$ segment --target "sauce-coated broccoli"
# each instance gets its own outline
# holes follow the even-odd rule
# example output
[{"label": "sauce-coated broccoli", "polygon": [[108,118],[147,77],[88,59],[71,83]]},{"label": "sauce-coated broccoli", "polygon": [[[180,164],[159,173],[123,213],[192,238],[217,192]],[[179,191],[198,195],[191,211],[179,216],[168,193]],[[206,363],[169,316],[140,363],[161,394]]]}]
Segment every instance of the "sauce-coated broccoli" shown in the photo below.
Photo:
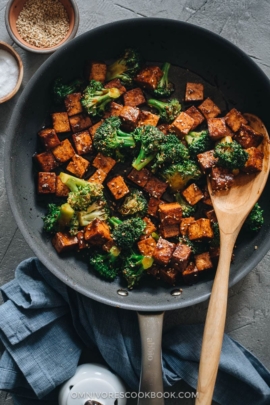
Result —
[{"label": "sauce-coated broccoli", "polygon": [[154,91],[155,96],[159,98],[163,98],[168,97],[173,93],[174,89],[173,83],[169,82],[168,74],[169,76],[170,63],[166,62],[162,67],[163,75]]},{"label": "sauce-coated broccoli", "polygon": [[96,116],[100,117],[104,114],[107,104],[121,95],[119,89],[115,88],[104,88],[101,82],[95,81],[96,80],[91,80],[89,85],[85,89],[82,96],[81,103],[86,110],[88,114],[94,117]]},{"label": "sauce-coated broccoli", "polygon": [[114,245],[108,252],[104,252],[91,250],[89,262],[93,269],[97,272],[103,277],[111,281],[115,279],[118,273],[120,266],[120,262],[119,258],[120,250]]},{"label": "sauce-coated broccoli", "polygon": [[131,85],[134,76],[139,70],[141,66],[141,58],[140,54],[136,51],[129,48],[124,51],[124,53],[122,56],[107,68],[106,82],[117,78],[121,80],[125,85]]},{"label": "sauce-coated broccoli", "polygon": [[169,164],[178,163],[189,158],[189,152],[185,145],[183,145],[175,134],[170,134],[165,137],[165,142],[161,144],[158,152],[155,158],[154,163],[151,168],[155,170],[161,167],[165,164]]},{"label": "sauce-coated broccoli", "polygon": [[120,214],[124,216],[134,215],[143,217],[146,213],[148,205],[148,203],[144,196],[142,192],[136,189],[130,191],[130,193],[125,199],[123,203],[119,209]]},{"label": "sauce-coated broccoli", "polygon": [[210,245],[213,247],[219,247],[220,245],[220,233],[219,226],[218,222],[213,222],[211,223],[214,234],[214,236],[212,240],[211,238]]},{"label": "sauce-coated broccoli", "polygon": [[214,152],[214,156],[219,159],[217,165],[223,167],[227,168],[231,170],[243,168],[248,158],[248,153],[244,150],[240,144],[233,140],[232,142],[219,142],[215,147]]},{"label": "sauce-coated broccoli", "polygon": [[93,203],[84,211],[82,211],[78,212],[78,217],[79,225],[82,226],[86,226],[95,219],[97,219],[105,221],[109,218],[109,210],[107,204],[105,200],[98,200]]},{"label": "sauce-coated broccoli", "polygon": [[141,218],[132,218],[122,221],[115,217],[111,217],[109,221],[112,226],[113,224],[114,228],[112,235],[118,247],[125,249],[128,249],[132,247],[134,243],[138,240],[145,230],[146,224]]},{"label": "sauce-coated broccoli", "polygon": [[153,258],[148,256],[144,256],[135,252],[131,251],[127,256],[122,256],[122,273],[127,282],[129,290],[131,289],[138,283],[141,278],[145,273],[145,271],[153,265]]},{"label": "sauce-coated broccoli", "polygon": [[198,241],[192,241],[186,236],[182,236],[184,237],[179,238],[179,242],[186,245],[190,247],[192,252],[194,255],[198,255],[205,252],[209,251],[209,243],[205,241],[200,242]]},{"label": "sauce-coated broccoli", "polygon": [[50,233],[54,233],[57,232],[70,225],[75,213],[72,207],[67,203],[58,206],[55,204],[48,204],[48,211],[45,217],[43,217],[44,224],[43,226],[44,230]]},{"label": "sauce-coated broccoli", "polygon": [[160,116],[160,120],[167,123],[170,123],[180,114],[181,110],[181,105],[177,99],[173,99],[168,101],[169,102],[163,102],[158,100],[152,99],[147,100],[148,105],[149,105],[157,109]]},{"label": "sauce-coated broccoli", "polygon": [[189,151],[191,156],[195,158],[197,155],[211,149],[212,143],[211,139],[207,130],[202,130],[204,131],[198,132],[192,131],[188,133],[189,134],[185,136],[186,143],[187,141]]},{"label": "sauce-coated broccoli", "polygon": [[261,208],[258,203],[256,203],[248,216],[245,222],[245,227],[251,231],[257,232],[260,229],[264,222],[263,214],[263,210]]},{"label": "sauce-coated broccoli", "polygon": [[62,80],[62,78],[57,78],[54,82],[53,87],[53,91],[54,101],[57,103],[61,103],[67,95],[68,95],[72,93],[80,91],[82,87],[83,81],[78,79],[74,80],[68,84],[64,84]]},{"label": "sauce-coated broccoli", "polygon": [[196,207],[191,205],[185,200],[181,194],[179,192],[175,194],[175,198],[177,202],[181,205],[182,210],[182,214],[183,218],[184,218],[192,216],[195,212],[196,211]]},{"label": "sauce-coated broccoli", "polygon": [[169,185],[173,191],[179,191],[183,189],[190,180],[195,180],[199,178],[202,174],[199,168],[195,162],[191,160],[188,160],[183,162],[171,165],[167,167],[161,171],[162,178],[163,177]]}]

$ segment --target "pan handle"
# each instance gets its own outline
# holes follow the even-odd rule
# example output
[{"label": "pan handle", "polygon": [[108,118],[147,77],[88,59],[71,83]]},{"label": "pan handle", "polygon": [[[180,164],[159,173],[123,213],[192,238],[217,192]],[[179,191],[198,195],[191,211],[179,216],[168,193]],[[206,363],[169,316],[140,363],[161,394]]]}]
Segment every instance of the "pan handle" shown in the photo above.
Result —
[{"label": "pan handle", "polygon": [[162,367],[161,364],[161,350],[162,332],[164,312],[154,313],[140,312],[138,315],[139,325],[141,338],[142,356],[140,387],[139,392],[144,394],[139,395],[137,405],[164,405],[163,392]]}]

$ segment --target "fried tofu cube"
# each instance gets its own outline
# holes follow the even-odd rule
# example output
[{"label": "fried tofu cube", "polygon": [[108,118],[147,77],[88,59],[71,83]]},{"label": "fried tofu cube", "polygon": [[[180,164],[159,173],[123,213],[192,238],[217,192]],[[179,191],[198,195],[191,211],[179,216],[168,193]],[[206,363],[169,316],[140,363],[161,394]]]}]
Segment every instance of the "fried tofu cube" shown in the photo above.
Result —
[{"label": "fried tofu cube", "polygon": [[143,220],[146,224],[146,228],[144,230],[144,235],[148,236],[153,235],[151,234],[157,230],[157,229],[153,222],[147,217],[144,217]]},{"label": "fried tofu cube", "polygon": [[92,138],[93,139],[94,139],[95,133],[97,129],[101,126],[104,121],[105,120],[102,120],[98,122],[93,125],[89,128],[89,132]]},{"label": "fried tofu cube", "polygon": [[180,234],[183,236],[187,235],[189,225],[195,222],[195,217],[186,217],[181,220],[180,227]]},{"label": "fried tofu cube", "polygon": [[89,244],[85,241],[84,235],[84,231],[79,231],[76,236],[77,236],[78,242],[78,249],[81,250],[88,248]]},{"label": "fried tofu cube", "polygon": [[214,209],[210,210],[209,210],[205,212],[206,217],[212,222],[217,222],[217,219],[216,214],[214,210]]},{"label": "fried tofu cube", "polygon": [[177,281],[178,271],[173,268],[161,268],[160,270],[159,268],[159,273],[160,279],[167,283],[171,285],[175,285]]},{"label": "fried tofu cube", "polygon": [[203,172],[207,172],[209,170],[214,166],[217,164],[218,158],[214,157],[214,150],[211,150],[207,151],[197,155],[198,162]]},{"label": "fried tofu cube", "polygon": [[92,151],[93,147],[92,139],[90,135],[89,130],[84,130],[86,131],[83,131],[72,134],[72,138],[74,143],[77,154],[80,155],[86,154]]},{"label": "fried tofu cube", "polygon": [[90,127],[92,124],[90,117],[86,115],[82,114],[78,114],[73,116],[69,119],[71,127],[73,132],[79,132],[84,130]]},{"label": "fried tofu cube", "polygon": [[69,115],[65,112],[60,112],[58,113],[54,113],[50,116],[52,116],[53,127],[56,133],[61,133],[68,132],[71,130],[69,121],[68,116]]},{"label": "fried tofu cube", "polygon": [[96,62],[92,62],[90,63],[89,76],[89,80],[95,80],[101,82],[102,84],[105,80],[106,79],[107,67],[105,63]]},{"label": "fried tofu cube", "polygon": [[55,169],[58,165],[58,163],[55,158],[51,151],[46,151],[48,152],[44,152],[35,155],[35,159],[43,172],[49,172]]},{"label": "fried tofu cube", "polygon": [[127,106],[137,107],[138,106],[145,103],[146,101],[146,100],[142,91],[140,88],[135,88],[131,90],[130,90],[125,93],[123,97],[124,99],[124,105]]},{"label": "fried tofu cube", "polygon": [[107,185],[112,194],[116,200],[120,199],[130,192],[122,176],[116,176],[107,183]]},{"label": "fried tofu cube", "polygon": [[66,96],[64,101],[68,116],[72,116],[81,113],[83,110],[83,108],[80,100],[82,96],[81,93],[73,93]]},{"label": "fried tofu cube", "polygon": [[143,169],[139,171],[134,168],[133,168],[129,174],[128,173],[127,178],[136,184],[141,187],[144,187],[146,184],[151,174],[150,173],[148,169],[144,168]]},{"label": "fried tofu cube", "polygon": [[190,131],[194,124],[194,120],[191,116],[184,112],[181,112],[172,123],[170,127],[170,130],[174,132],[179,136],[182,137],[183,135],[187,135]]},{"label": "fried tofu cube", "polygon": [[195,83],[187,82],[186,87],[185,97],[185,101],[199,101],[204,99],[204,85],[200,83]]},{"label": "fried tofu cube", "polygon": [[55,158],[58,162],[63,163],[67,161],[72,158],[75,153],[75,151],[72,146],[72,145],[68,139],[66,139],[62,141],[60,145],[53,149],[52,152]]},{"label": "fried tofu cube", "polygon": [[152,257],[156,247],[156,240],[151,237],[147,237],[147,238],[140,240],[137,244],[138,248],[142,255]]},{"label": "fried tofu cube", "polygon": [[69,163],[66,168],[69,172],[73,174],[77,177],[82,178],[86,172],[90,164],[90,162],[82,157],[76,154],[75,153],[72,157],[72,159]]},{"label": "fried tofu cube", "polygon": [[139,119],[140,111],[138,108],[129,106],[124,106],[121,111],[119,115],[119,116],[122,121],[123,128],[129,131],[133,131],[136,127]]},{"label": "fried tofu cube", "polygon": [[44,128],[46,129],[40,130],[38,134],[46,150],[48,150],[52,149],[60,144],[60,141],[54,129],[48,128]]},{"label": "fried tofu cube", "polygon": [[242,124],[246,124],[248,123],[246,119],[244,117],[237,109],[233,108],[233,109],[229,111],[225,117],[226,124],[231,128],[233,132],[237,132],[240,128]]},{"label": "fried tofu cube", "polygon": [[101,245],[101,246],[113,238],[111,238],[109,226],[105,222],[98,219],[94,219],[93,221],[84,228],[84,237],[86,241],[93,245]]},{"label": "fried tofu cube", "polygon": [[70,191],[68,187],[63,183],[59,176],[56,176],[56,189],[55,193],[57,197],[67,197]]},{"label": "fried tofu cube", "polygon": [[157,124],[160,118],[159,116],[148,111],[145,111],[141,110],[140,113],[138,124],[138,126],[148,125],[157,126]]},{"label": "fried tofu cube", "polygon": [[180,204],[176,202],[171,202],[173,203],[164,203],[159,206],[159,211],[158,209],[161,225],[164,226],[176,224],[180,224],[182,217],[182,209]]},{"label": "fried tofu cube", "polygon": [[101,169],[97,169],[94,173],[88,180],[88,182],[92,182],[102,184],[106,178],[108,174]]},{"label": "fried tofu cube", "polygon": [[98,169],[101,169],[107,174],[111,171],[114,166],[115,166],[116,162],[113,158],[105,156],[100,153],[98,153],[92,163],[92,166]]},{"label": "fried tofu cube", "polygon": [[209,252],[205,252],[194,256],[195,260],[195,263],[198,270],[198,271],[202,271],[206,270],[211,269],[213,268],[213,264],[210,257],[210,253]]},{"label": "fried tofu cube", "polygon": [[160,237],[158,240],[155,250],[153,254],[153,257],[156,263],[163,265],[167,265],[170,261],[175,248],[175,244],[168,241],[167,240]]},{"label": "fried tofu cube", "polygon": [[39,172],[38,175],[38,193],[41,194],[50,194],[55,193],[56,189],[56,175],[55,173],[47,172]]},{"label": "fried tofu cube", "polygon": [[145,88],[149,90],[154,90],[157,86],[160,80],[163,76],[163,71],[157,66],[147,66],[138,73],[134,79],[134,81],[144,88]]},{"label": "fried tofu cube", "polygon": [[234,182],[234,176],[227,168],[213,167],[212,166],[211,175],[211,182],[212,190],[214,191],[229,190],[232,186]]},{"label": "fried tofu cube", "polygon": [[159,199],[152,197],[151,196],[148,202],[148,207],[147,214],[151,216],[156,217],[158,216],[158,209],[160,204],[162,204],[162,201]]},{"label": "fried tofu cube", "polygon": [[214,235],[210,220],[205,218],[200,218],[194,222],[189,225],[188,230],[188,238],[191,240],[200,240],[209,239],[213,238]]},{"label": "fried tofu cube", "polygon": [[182,276],[185,283],[189,285],[194,284],[198,281],[198,270],[195,264],[196,263],[191,262],[182,273]]},{"label": "fried tofu cube", "polygon": [[171,260],[172,266],[179,272],[183,272],[189,263],[192,252],[191,248],[189,246],[179,243],[178,243],[172,255]]},{"label": "fried tofu cube", "polygon": [[207,187],[205,187],[204,191],[203,189],[204,197],[202,201],[205,205],[213,207],[211,206],[213,206],[211,198],[208,191]]},{"label": "fried tofu cube", "polygon": [[235,135],[235,140],[245,149],[247,149],[251,147],[256,147],[261,143],[263,139],[263,135],[255,130],[249,126],[244,124],[241,124],[240,130],[238,134]]},{"label": "fried tofu cube", "polygon": [[227,135],[227,129],[225,121],[225,118],[211,118],[207,121],[209,133],[210,138],[214,140],[214,141],[222,138]]},{"label": "fried tofu cube", "polygon": [[179,224],[180,223],[174,223],[176,224],[166,225],[161,224],[159,228],[159,231],[162,237],[166,239],[166,238],[170,238],[179,236],[180,231]]},{"label": "fried tofu cube", "polygon": [[221,111],[217,105],[209,98],[207,98],[203,101],[204,102],[197,107],[208,121],[210,118],[214,118],[218,116],[221,112]]},{"label": "fried tofu cube", "polygon": [[264,154],[258,149],[254,147],[253,147],[246,149],[247,154],[248,152],[248,159],[245,164],[244,168],[242,170],[246,173],[253,173],[262,171]]},{"label": "fried tofu cube", "polygon": [[168,124],[161,124],[157,126],[158,129],[166,135],[170,134],[170,125]]},{"label": "fried tofu cube", "polygon": [[60,253],[68,251],[73,250],[77,247],[78,247],[78,240],[77,236],[71,236],[70,234],[66,234],[61,232],[57,232],[54,236],[52,240],[52,243],[57,252]]},{"label": "fried tofu cube", "polygon": [[189,115],[194,121],[193,126],[192,125],[191,130],[193,130],[204,121],[205,118],[204,117],[200,112],[195,106],[192,106],[186,110],[185,113]]},{"label": "fried tofu cube", "polygon": [[153,176],[150,176],[145,186],[143,187],[146,192],[150,194],[149,195],[158,199],[160,199],[166,190],[168,186],[168,184],[164,182]]},{"label": "fried tofu cube", "polygon": [[204,194],[203,193],[198,186],[194,183],[193,183],[185,189],[182,193],[182,194],[189,204],[193,206],[193,205],[197,204],[200,200],[204,198]]},{"label": "fried tofu cube", "polygon": [[124,94],[126,92],[126,88],[124,87],[119,79],[114,79],[112,80],[107,83],[106,83],[104,87],[107,88],[116,88],[120,91],[120,95]]},{"label": "fried tofu cube", "polygon": [[111,101],[109,110],[105,113],[104,118],[107,118],[113,116],[119,116],[122,110],[123,106],[124,105],[114,102],[112,102]]}]

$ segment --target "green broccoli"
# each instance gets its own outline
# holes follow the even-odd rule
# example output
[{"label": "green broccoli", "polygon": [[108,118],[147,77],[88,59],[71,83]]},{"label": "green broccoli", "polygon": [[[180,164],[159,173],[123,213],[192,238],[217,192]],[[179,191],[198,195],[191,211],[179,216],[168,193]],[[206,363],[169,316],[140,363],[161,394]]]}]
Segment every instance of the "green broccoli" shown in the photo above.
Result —
[{"label": "green broccoli", "polygon": [[45,217],[43,217],[44,225],[44,230],[48,232],[53,233],[57,232],[69,226],[71,222],[74,215],[74,211],[72,207],[67,203],[58,206],[55,204],[48,204],[48,211]]},{"label": "green broccoli", "polygon": [[77,212],[74,212],[74,214],[70,222],[68,228],[68,232],[71,234],[69,235],[76,236],[78,234],[80,225],[79,222]]},{"label": "green broccoli", "polygon": [[198,132],[193,131],[188,133],[185,137],[191,157],[195,158],[197,155],[211,149],[212,145],[212,141],[207,130],[202,130],[204,131]]},{"label": "green broccoli", "polygon": [[209,243],[204,241],[202,242],[195,241],[191,241],[187,236],[182,236],[184,237],[179,238],[179,242],[190,247],[193,254],[196,255],[209,251]]},{"label": "green broccoli", "polygon": [[190,180],[195,180],[201,177],[201,172],[198,166],[193,160],[188,160],[181,163],[173,164],[163,169],[160,174],[168,183],[172,190],[176,192],[182,190]]},{"label": "green broccoli", "polygon": [[134,215],[143,217],[146,213],[148,204],[142,192],[136,189],[130,190],[129,194],[125,199],[122,205],[120,206],[119,211],[121,215],[125,216]]},{"label": "green broccoli", "polygon": [[105,111],[106,105],[114,99],[119,98],[121,94],[118,88],[104,88],[101,82],[95,81],[96,80],[91,80],[89,85],[85,89],[82,96],[81,103],[86,110],[88,114],[94,117],[102,117]]},{"label": "green broccoli", "polygon": [[214,157],[218,158],[217,165],[223,167],[227,168],[231,170],[243,168],[248,158],[248,153],[244,150],[240,144],[233,140],[234,141],[228,142],[220,142],[215,146],[214,151]]},{"label": "green broccoli", "polygon": [[210,246],[215,247],[219,247],[220,245],[220,233],[219,226],[218,222],[213,222],[211,223],[214,234],[214,236],[212,240],[211,238],[210,245]]},{"label": "green broccoli", "polygon": [[155,158],[155,161],[151,168],[154,170],[161,168],[165,163],[168,164],[178,163],[189,158],[189,152],[185,145],[180,142],[176,135],[170,134],[166,136],[163,144],[161,144],[158,152]]},{"label": "green broccoli", "polygon": [[109,81],[117,78],[121,80],[125,85],[132,85],[132,80],[135,75],[139,70],[141,66],[141,57],[138,52],[132,49],[126,49],[121,57],[116,61],[112,64],[108,66],[107,70],[106,81]]},{"label": "green broccoli", "polygon": [[103,200],[99,200],[94,202],[89,206],[87,208],[85,211],[79,211],[77,215],[78,217],[79,225],[82,226],[86,226],[95,219],[99,219],[105,221],[108,219],[109,215],[109,210],[106,202],[103,198]]},{"label": "green broccoli", "polygon": [[196,211],[196,207],[189,204],[183,197],[180,192],[179,192],[175,194],[176,201],[181,205],[182,211],[182,215],[184,218],[192,216],[195,212]]},{"label": "green broccoli", "polygon": [[177,99],[172,99],[167,102],[163,102],[158,100],[152,99],[147,100],[148,105],[149,105],[157,109],[160,116],[160,120],[166,123],[170,123],[178,116],[181,111],[181,105]]},{"label": "green broccoli", "polygon": [[132,251],[126,256],[122,256],[122,273],[128,284],[128,288],[131,289],[136,285],[144,274],[146,270],[152,266],[154,261],[152,257],[142,255]]},{"label": "green broccoli", "polygon": [[134,243],[138,240],[145,230],[146,224],[141,218],[132,218],[122,221],[115,217],[110,217],[109,222],[114,228],[112,234],[114,239],[116,243],[120,248],[127,249],[131,248]]},{"label": "green broccoli", "polygon": [[78,79],[74,80],[68,84],[64,84],[61,77],[54,80],[53,89],[54,101],[57,103],[61,103],[67,95],[71,94],[72,93],[80,91],[83,83],[83,81]]},{"label": "green broccoli", "polygon": [[115,279],[119,271],[120,267],[120,261],[119,259],[120,251],[115,245],[107,252],[103,252],[95,250],[91,250],[90,257],[89,261],[94,270],[100,274],[104,278],[111,281]]},{"label": "green broccoli", "polygon": [[96,131],[94,139],[94,146],[98,151],[102,153],[106,156],[111,156],[117,158],[117,153],[119,153],[119,149],[126,147],[133,148],[135,147],[135,142],[133,136],[120,130],[121,122],[120,118],[116,116],[112,116],[104,120],[104,121],[99,127]]},{"label": "green broccoli", "polygon": [[166,62],[162,67],[163,75],[154,91],[155,96],[159,98],[163,98],[168,97],[173,93],[174,89],[174,88],[173,84],[169,82],[168,76],[170,67],[171,66],[170,63]]},{"label": "green broccoli", "polygon": [[245,222],[245,226],[248,230],[256,232],[259,231],[262,226],[264,222],[263,211],[258,203],[256,203],[248,216]]}]

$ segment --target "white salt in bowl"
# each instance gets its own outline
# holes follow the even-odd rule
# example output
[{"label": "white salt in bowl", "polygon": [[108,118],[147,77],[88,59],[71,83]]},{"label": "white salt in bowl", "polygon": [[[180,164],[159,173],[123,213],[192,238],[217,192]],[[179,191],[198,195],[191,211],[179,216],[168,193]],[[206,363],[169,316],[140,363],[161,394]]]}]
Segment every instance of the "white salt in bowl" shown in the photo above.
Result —
[{"label": "white salt in bowl", "polygon": [[23,66],[22,61],[19,55],[18,54],[11,46],[4,42],[0,41],[0,49],[1,49],[7,52],[13,57],[16,62],[18,66],[18,76],[17,81],[14,86],[13,89],[11,89],[9,93],[0,98],[0,104],[5,102],[11,99],[18,91],[21,85],[23,77]]}]

